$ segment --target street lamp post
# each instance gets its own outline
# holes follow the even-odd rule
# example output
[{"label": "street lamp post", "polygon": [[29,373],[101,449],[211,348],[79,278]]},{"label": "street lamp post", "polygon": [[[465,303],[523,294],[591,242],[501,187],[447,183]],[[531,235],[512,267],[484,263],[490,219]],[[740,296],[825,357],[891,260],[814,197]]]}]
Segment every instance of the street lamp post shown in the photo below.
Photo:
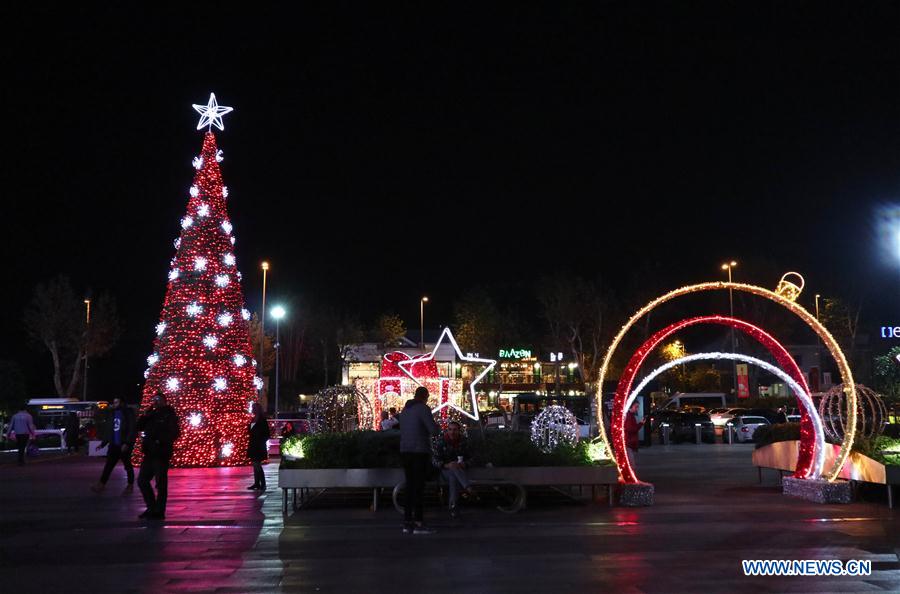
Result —
[{"label": "street lamp post", "polygon": [[271,314],[276,322],[276,340],[274,345],[275,351],[275,418],[278,419],[280,388],[280,320],[285,316],[286,312],[284,308],[280,305],[272,308]]},{"label": "street lamp post", "polygon": [[267,273],[269,269],[269,264],[266,260],[261,263],[261,268],[263,273],[262,292],[262,305],[261,310],[259,340],[260,344],[259,351],[259,364],[261,368],[263,364],[264,330],[264,326],[266,307],[266,291]]},{"label": "street lamp post", "polygon": [[[738,263],[734,260],[722,264],[721,269],[727,271],[728,277],[728,283],[732,284],[732,270]],[[733,391],[736,400],[738,398],[737,377],[737,362],[733,361]],[[733,289],[729,286],[729,297],[730,317],[734,318],[733,301]],[[736,339],[734,326],[731,329],[731,341],[732,353],[736,353]]]},{"label": "street lamp post", "polygon": [[428,296],[423,296],[420,300],[420,336],[421,348],[425,351],[424,334],[424,304],[429,301]]},{"label": "street lamp post", "polygon": [[[823,364],[821,354],[821,347],[822,343],[821,338],[817,336],[817,361],[819,378],[823,377]],[[815,294],[815,307],[816,317],[817,323],[819,320],[819,314],[820,316],[819,306],[820,294]],[[819,383],[819,388],[821,391],[821,380]]]},{"label": "street lamp post", "polygon": [[[87,400],[88,369],[89,369],[87,350],[87,339],[85,342],[84,368],[83,387],[83,401]],[[84,299],[84,303],[86,307],[86,335],[89,331],[91,314],[90,306],[91,308],[91,299]]]},{"label": "street lamp post", "polygon": [[[262,290],[262,302],[261,313],[259,317],[260,328],[259,331],[259,351],[257,372],[262,378],[263,374],[262,370],[264,366],[264,347],[265,335],[264,331],[266,311],[266,289],[267,273],[269,269],[269,263],[263,260],[261,267],[263,275]],[[263,406],[268,410],[267,392],[266,397],[262,402]],[[260,396],[262,399],[262,392]]]}]

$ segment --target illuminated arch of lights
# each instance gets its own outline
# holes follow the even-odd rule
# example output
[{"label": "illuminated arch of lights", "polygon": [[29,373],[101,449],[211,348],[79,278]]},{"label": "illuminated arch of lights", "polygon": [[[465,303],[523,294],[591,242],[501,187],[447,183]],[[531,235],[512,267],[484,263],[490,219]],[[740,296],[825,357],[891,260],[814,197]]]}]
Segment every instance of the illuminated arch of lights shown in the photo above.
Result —
[{"label": "illuminated arch of lights", "polygon": [[[790,375],[778,367],[760,359],[739,353],[710,352],[689,355],[672,360],[657,368],[644,378],[631,393],[625,403],[624,408],[626,412],[646,385],[661,373],[683,364],[703,360],[729,360],[745,362],[755,365],[777,376],[788,385],[809,412],[813,425],[815,457],[810,471],[804,478],[820,478],[825,459],[825,434],[822,420],[812,401],[807,389],[802,386]],[[624,431],[624,425],[620,428],[615,426],[614,431]],[[628,466],[627,455],[623,462]],[[633,469],[628,469],[633,475]],[[623,476],[627,473],[623,470]]]},{"label": "illuminated arch of lights", "polygon": [[[799,295],[801,288],[783,278],[775,292],[758,286],[743,283],[725,282],[711,282],[689,285],[669,292],[651,301],[631,316],[616,335],[605,355],[597,379],[597,385],[602,387],[612,359],[621,341],[638,320],[660,305],[681,296],[709,291],[730,289],[751,294],[768,299],[783,306],[803,320],[819,337],[837,364],[847,396],[847,427],[840,451],[826,477],[830,481],[834,481],[838,476],[849,455],[855,438],[857,419],[857,394],[851,370],[845,356],[832,335],[813,315],[795,301]],[[607,435],[602,423],[598,423],[600,438],[610,457],[613,452]],[[597,389],[595,398],[598,411],[603,410],[603,389]]]},{"label": "illuminated arch of lights", "polygon": [[[794,360],[783,346],[773,337],[760,328],[740,319],[717,315],[688,318],[674,323],[655,333],[634,352],[621,377],[617,387],[612,416],[612,426],[614,430],[622,428],[626,410],[625,401],[638,372],[648,356],[666,339],[682,329],[699,324],[721,324],[740,331],[757,341],[767,349],[779,365],[802,387],[805,392],[809,393],[805,377]],[[801,400],[799,406],[801,411],[800,434],[800,444],[795,476],[806,478],[811,474],[815,442],[814,428],[806,407]],[[613,443],[617,451],[625,447],[624,433],[613,434]],[[623,465],[619,465],[620,469],[624,468],[623,479],[627,482],[636,480],[633,474]],[[625,457],[622,453],[618,458],[620,462]]]}]

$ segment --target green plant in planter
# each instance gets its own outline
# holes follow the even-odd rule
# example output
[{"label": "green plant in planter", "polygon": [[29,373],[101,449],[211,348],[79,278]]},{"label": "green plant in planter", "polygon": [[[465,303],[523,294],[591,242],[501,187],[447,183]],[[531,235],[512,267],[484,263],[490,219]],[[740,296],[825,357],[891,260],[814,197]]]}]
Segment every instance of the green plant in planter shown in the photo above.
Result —
[{"label": "green plant in planter", "polygon": [[779,424],[763,425],[756,428],[753,435],[754,442],[757,449],[776,442],[800,440],[800,423],[781,423]]},{"label": "green plant in planter", "polygon": [[873,459],[886,465],[896,466],[900,464],[900,439],[888,437],[882,435],[872,440],[861,440],[855,444],[853,449]]},{"label": "green plant in planter", "polygon": [[[401,467],[399,448],[399,432],[354,431],[347,433],[328,433],[289,437],[282,444],[282,468],[362,468]],[[468,439],[474,465],[483,467],[489,463],[495,466],[584,466],[593,464],[589,451],[590,443],[584,440],[573,446],[563,445],[549,453],[544,453],[533,444],[526,433],[503,432],[485,435],[484,439],[474,435]]]}]

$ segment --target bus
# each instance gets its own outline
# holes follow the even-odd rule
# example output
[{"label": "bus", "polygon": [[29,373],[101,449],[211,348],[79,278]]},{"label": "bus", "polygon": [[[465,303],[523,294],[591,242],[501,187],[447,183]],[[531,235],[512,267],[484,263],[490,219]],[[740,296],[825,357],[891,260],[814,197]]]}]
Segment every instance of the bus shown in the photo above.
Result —
[{"label": "bus", "polygon": [[109,406],[108,401],[83,401],[73,398],[33,398],[28,401],[26,409],[31,413],[37,429],[61,429],[65,427],[65,422],[70,412],[75,412],[78,416],[82,427],[95,424],[97,413],[106,410]]}]

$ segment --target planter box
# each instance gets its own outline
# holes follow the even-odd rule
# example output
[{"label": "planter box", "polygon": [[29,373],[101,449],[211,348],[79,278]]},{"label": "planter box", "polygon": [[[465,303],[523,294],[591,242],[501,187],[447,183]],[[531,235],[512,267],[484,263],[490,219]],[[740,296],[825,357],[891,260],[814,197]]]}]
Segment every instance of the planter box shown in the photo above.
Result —
[{"label": "planter box", "polygon": [[[799,441],[794,440],[774,443],[755,450],[752,455],[753,464],[758,467],[775,469],[794,472],[798,457]],[[888,478],[885,465],[857,452],[851,452],[850,456],[841,471],[838,478],[882,484],[888,484]],[[833,465],[840,448],[838,445],[826,444],[825,461],[823,470],[827,472]],[[892,477],[891,483],[900,484],[900,468],[886,467],[891,469]]]},{"label": "planter box", "polygon": [[[283,490],[283,511],[287,511],[288,490],[293,490],[296,500],[296,489],[365,488],[376,490],[373,507],[377,507],[377,490],[383,488],[392,488],[405,481],[404,471],[400,468],[340,469],[290,469],[280,468],[278,487]],[[467,475],[472,481],[499,482],[513,483],[520,486],[611,485],[618,483],[618,470],[611,466],[584,466],[582,467],[479,467],[468,470]]]},{"label": "planter box", "polygon": [[342,469],[283,469],[279,470],[279,488],[286,489],[309,488],[366,488],[393,487],[404,480],[404,471],[400,468]]}]

